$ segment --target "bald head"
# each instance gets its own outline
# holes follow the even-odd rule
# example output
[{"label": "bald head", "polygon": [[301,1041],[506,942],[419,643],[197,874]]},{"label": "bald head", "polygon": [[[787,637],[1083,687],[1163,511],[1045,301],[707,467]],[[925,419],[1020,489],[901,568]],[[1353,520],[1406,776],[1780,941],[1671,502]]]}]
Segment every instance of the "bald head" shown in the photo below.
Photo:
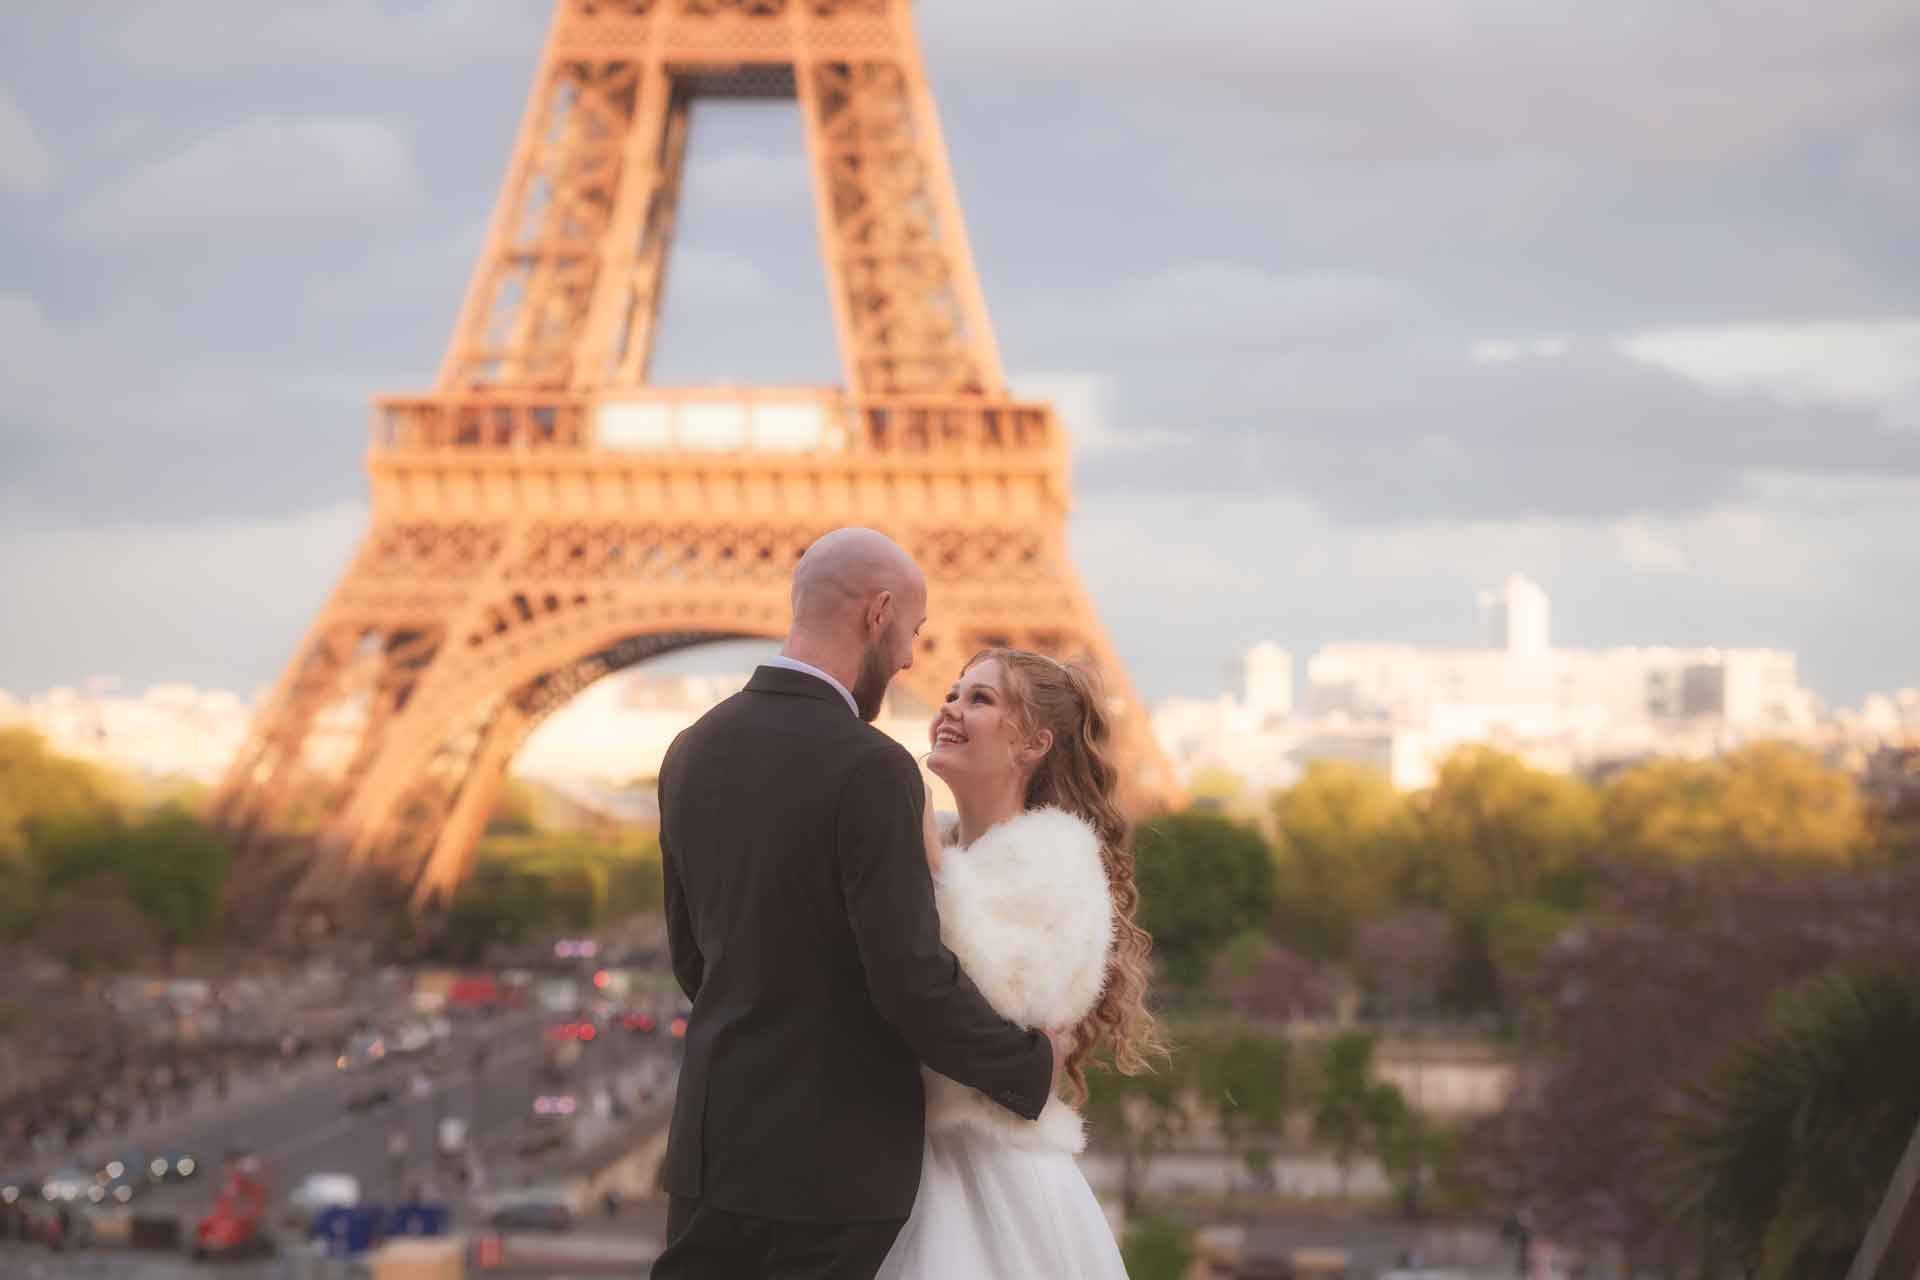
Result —
[{"label": "bald head", "polygon": [[792,604],[795,628],[837,630],[850,623],[857,628],[861,614],[872,598],[887,592],[897,599],[924,597],[925,578],[908,553],[888,536],[867,528],[842,528],[822,536],[805,552],[795,570],[792,586]]},{"label": "bald head", "polygon": [[842,528],[822,536],[802,555],[792,581],[792,628],[783,652],[836,675],[852,692],[863,716],[873,719],[892,677],[912,664],[914,639],[925,619],[926,585],[924,574],[906,551],[886,535],[865,528]]}]

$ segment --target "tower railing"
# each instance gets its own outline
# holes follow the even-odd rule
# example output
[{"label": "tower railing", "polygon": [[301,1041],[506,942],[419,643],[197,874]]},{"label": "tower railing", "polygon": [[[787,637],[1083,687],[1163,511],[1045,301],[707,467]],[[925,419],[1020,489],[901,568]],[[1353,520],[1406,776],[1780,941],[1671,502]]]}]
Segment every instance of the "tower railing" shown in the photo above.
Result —
[{"label": "tower railing", "polygon": [[964,459],[1002,458],[1065,465],[1065,440],[1048,405],[1038,402],[988,401],[976,396],[895,396],[864,402],[828,388],[634,388],[591,393],[488,390],[447,395],[383,396],[375,401],[370,445],[378,452],[407,453],[480,450],[585,452],[601,454],[690,453],[948,455]]}]

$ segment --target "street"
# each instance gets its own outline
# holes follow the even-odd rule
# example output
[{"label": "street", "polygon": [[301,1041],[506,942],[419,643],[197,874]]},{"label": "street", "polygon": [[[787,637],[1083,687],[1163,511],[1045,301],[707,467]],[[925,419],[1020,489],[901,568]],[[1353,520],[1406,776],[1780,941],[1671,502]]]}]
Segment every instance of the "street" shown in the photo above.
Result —
[{"label": "street", "polygon": [[[540,1079],[546,1016],[523,1011],[460,1022],[432,1052],[371,1067],[333,1068],[321,1063],[276,1083],[238,1091],[229,1105],[188,1116],[137,1135],[140,1150],[191,1152],[202,1164],[198,1177],[148,1189],[130,1208],[142,1217],[177,1215],[183,1227],[180,1254],[171,1256],[106,1245],[53,1254],[38,1246],[0,1246],[0,1277],[182,1277],[206,1273],[186,1257],[194,1221],[211,1206],[220,1187],[222,1158],[230,1151],[252,1151],[262,1160],[277,1221],[289,1192],[311,1174],[343,1174],[358,1180],[362,1203],[393,1205],[412,1197],[453,1206],[457,1230],[478,1226],[476,1199],[501,1190],[551,1184],[547,1167],[568,1153],[565,1147],[543,1155],[520,1152],[537,1093],[565,1091],[581,1099],[573,1147],[590,1142],[611,1125],[590,1100],[621,1075],[637,1090],[648,1080],[670,1090],[673,1054],[668,1039],[613,1030],[585,1049],[564,1084]],[[319,1275],[299,1239],[280,1232],[278,1257],[220,1264],[220,1274],[244,1280]],[[450,1170],[434,1168],[437,1126],[443,1117],[465,1121],[467,1143],[475,1148],[475,1185],[462,1189]],[[364,1087],[379,1072],[391,1087],[390,1099],[362,1109],[349,1109],[348,1099]],[[103,1162],[136,1143],[109,1140],[89,1144],[80,1155],[88,1162]],[[394,1135],[404,1137],[404,1158],[395,1161]]]}]

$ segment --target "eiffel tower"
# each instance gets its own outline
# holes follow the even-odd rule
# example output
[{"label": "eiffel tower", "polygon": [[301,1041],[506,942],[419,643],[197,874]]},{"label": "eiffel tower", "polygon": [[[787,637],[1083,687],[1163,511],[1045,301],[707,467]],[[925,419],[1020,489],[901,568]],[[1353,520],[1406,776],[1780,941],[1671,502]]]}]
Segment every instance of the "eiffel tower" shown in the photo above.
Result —
[{"label": "eiffel tower", "polygon": [[[209,809],[246,851],[293,846],[302,853],[299,898],[324,904],[374,873],[406,886],[414,910],[445,902],[464,875],[513,753],[541,720],[598,677],[671,651],[720,640],[785,634],[791,567],[814,538],[838,525],[865,524],[893,534],[929,573],[931,615],[905,686],[936,703],[966,657],[987,644],[1017,644],[1101,668],[1114,705],[1130,805],[1156,805],[1176,794],[1143,710],[1070,562],[1064,536],[1069,499],[1067,438],[1049,406],[1010,397],[968,243],[907,0],[558,0],[502,192],[432,393],[376,397],[369,454],[372,527],[261,710]],[[648,377],[685,162],[690,106],[698,98],[798,100],[845,386],[836,388],[674,388]]]}]

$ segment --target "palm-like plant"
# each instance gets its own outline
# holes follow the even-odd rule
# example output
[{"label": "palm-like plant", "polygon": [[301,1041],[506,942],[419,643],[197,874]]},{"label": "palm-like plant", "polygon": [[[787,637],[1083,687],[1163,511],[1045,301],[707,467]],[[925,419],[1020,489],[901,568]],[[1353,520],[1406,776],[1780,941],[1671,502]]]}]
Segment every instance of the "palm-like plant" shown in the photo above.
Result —
[{"label": "palm-like plant", "polygon": [[1709,1272],[1729,1263],[1760,1280],[1844,1274],[1920,1118],[1920,974],[1892,969],[1829,972],[1793,992],[1777,1004],[1765,1034],[1738,1051],[1690,1092],[1668,1129],[1677,1212],[1700,1232]]}]

